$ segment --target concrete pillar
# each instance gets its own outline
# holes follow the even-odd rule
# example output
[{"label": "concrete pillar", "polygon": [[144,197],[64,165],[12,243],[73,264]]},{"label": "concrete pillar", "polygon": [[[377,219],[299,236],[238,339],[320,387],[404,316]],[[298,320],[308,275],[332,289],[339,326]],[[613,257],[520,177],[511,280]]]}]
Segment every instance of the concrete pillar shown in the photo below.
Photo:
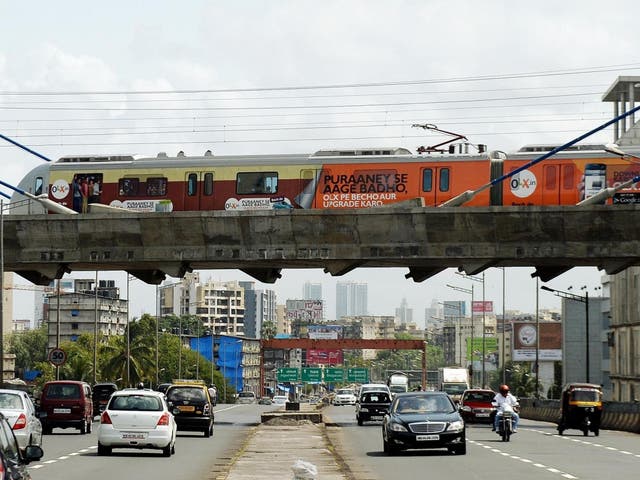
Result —
[{"label": "concrete pillar", "polygon": [[[631,81],[629,84],[628,96],[629,100],[629,109],[633,109],[635,104],[635,94],[634,90],[635,90],[633,81],[632,83]],[[629,126],[631,130],[635,124],[635,113],[633,113],[629,118]]]},{"label": "concrete pillar", "polygon": [[[619,121],[614,123],[614,143],[617,143],[620,136],[619,127]],[[617,118],[619,115],[619,105],[617,101],[613,102],[614,112],[614,118]]]},{"label": "concrete pillar", "polygon": [[[626,107],[625,94],[624,92],[620,92],[619,100],[622,112],[627,112]],[[622,119],[621,120],[621,135],[625,134],[627,129],[626,126],[626,121],[627,117],[626,117]]]}]

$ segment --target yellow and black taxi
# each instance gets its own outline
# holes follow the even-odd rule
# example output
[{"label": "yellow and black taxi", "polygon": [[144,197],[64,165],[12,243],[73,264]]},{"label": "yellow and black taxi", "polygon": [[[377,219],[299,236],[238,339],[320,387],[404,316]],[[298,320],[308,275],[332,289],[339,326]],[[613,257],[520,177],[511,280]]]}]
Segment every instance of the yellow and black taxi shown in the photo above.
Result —
[{"label": "yellow and black taxi", "polygon": [[203,432],[205,437],[209,437],[213,434],[214,418],[214,413],[211,399],[205,383],[194,380],[175,380],[167,389],[165,394],[169,406],[174,415],[178,431],[199,431]]}]

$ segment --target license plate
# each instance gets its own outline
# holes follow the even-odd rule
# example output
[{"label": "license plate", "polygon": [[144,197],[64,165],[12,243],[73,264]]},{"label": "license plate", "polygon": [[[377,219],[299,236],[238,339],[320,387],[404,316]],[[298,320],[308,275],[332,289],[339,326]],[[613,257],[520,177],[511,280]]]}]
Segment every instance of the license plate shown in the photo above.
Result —
[{"label": "license plate", "polygon": [[440,435],[417,435],[416,438],[417,441],[437,441],[440,439],[439,436]]},{"label": "license plate", "polygon": [[123,433],[122,436],[123,439],[140,440],[142,440],[146,438],[146,434],[144,433]]},{"label": "license plate", "polygon": [[178,409],[182,412],[193,412],[195,411],[195,407],[193,406],[178,406]]},{"label": "license plate", "polygon": [[71,409],[69,408],[54,408],[53,413],[56,414],[69,414],[71,413]]},{"label": "license plate", "polygon": [[383,418],[383,416],[379,415],[373,415],[369,418],[372,420],[382,420]]},{"label": "license plate", "polygon": [[477,412],[476,417],[488,417],[491,415],[487,413],[478,413]]}]

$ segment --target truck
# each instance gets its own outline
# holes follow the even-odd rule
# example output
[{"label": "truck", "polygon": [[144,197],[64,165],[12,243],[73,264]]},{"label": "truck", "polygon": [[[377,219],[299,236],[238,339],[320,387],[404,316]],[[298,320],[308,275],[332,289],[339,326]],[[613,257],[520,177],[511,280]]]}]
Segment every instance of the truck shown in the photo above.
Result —
[{"label": "truck", "polygon": [[409,388],[409,377],[406,373],[400,372],[394,372],[389,375],[387,380],[387,384],[392,394],[395,393],[400,393],[407,392]]},{"label": "truck", "polygon": [[438,380],[438,389],[445,392],[450,395],[453,400],[458,403],[460,401],[462,394],[465,390],[470,388],[469,377],[469,373],[467,369],[463,367],[443,367],[438,370],[439,377]]}]

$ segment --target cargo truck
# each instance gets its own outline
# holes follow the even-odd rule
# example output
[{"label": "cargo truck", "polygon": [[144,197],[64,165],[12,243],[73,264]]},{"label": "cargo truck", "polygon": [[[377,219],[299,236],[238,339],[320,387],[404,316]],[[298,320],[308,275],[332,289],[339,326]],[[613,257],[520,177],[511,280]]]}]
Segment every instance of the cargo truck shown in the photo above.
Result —
[{"label": "cargo truck", "polygon": [[463,367],[443,367],[438,370],[439,375],[438,384],[439,385],[438,389],[445,392],[450,395],[455,402],[459,402],[464,391],[470,387],[468,370]]},{"label": "cargo truck", "polygon": [[395,372],[390,374],[387,380],[387,384],[392,394],[395,393],[403,393],[408,391],[409,387],[409,376],[402,372]]}]

